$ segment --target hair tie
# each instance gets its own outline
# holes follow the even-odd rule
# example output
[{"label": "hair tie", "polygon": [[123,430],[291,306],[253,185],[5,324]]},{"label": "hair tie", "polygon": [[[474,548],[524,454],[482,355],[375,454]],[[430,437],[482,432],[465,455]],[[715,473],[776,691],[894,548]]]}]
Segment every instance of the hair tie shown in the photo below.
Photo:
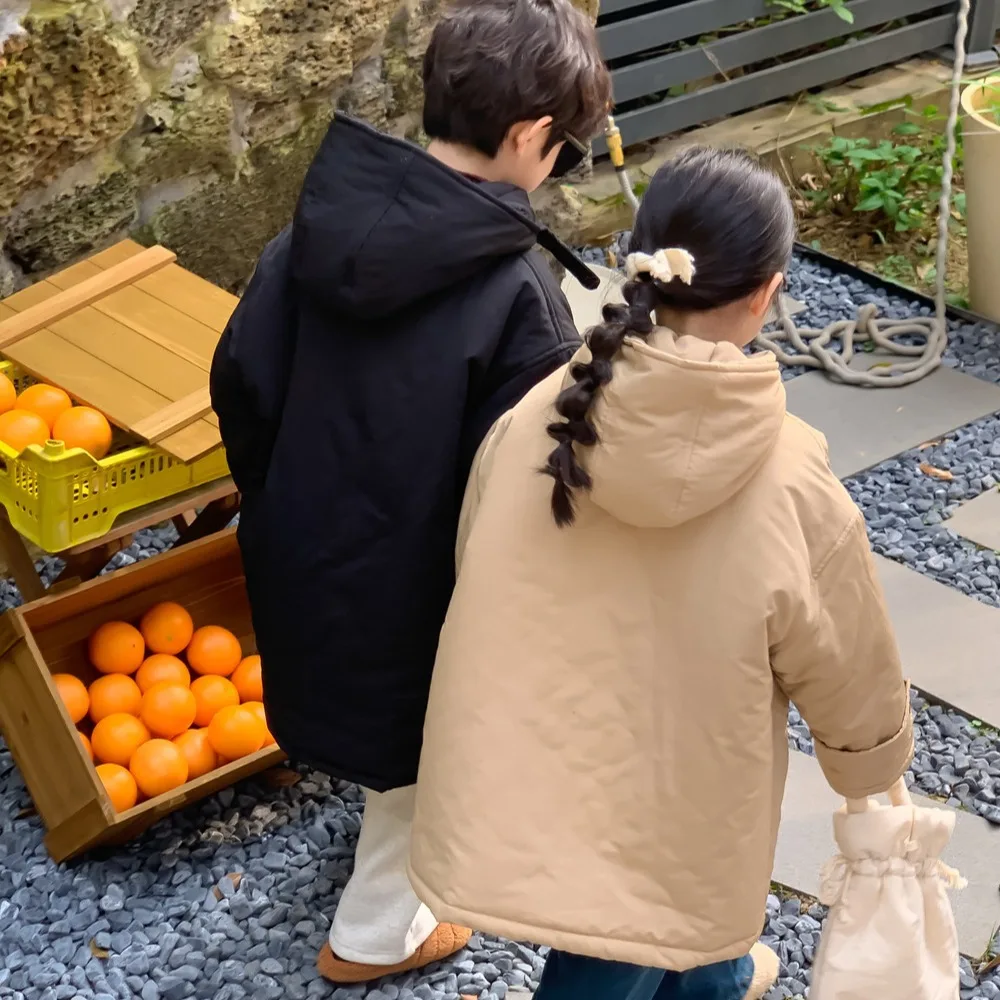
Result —
[{"label": "hair tie", "polygon": [[640,252],[630,254],[626,259],[626,270],[628,279],[633,280],[641,274],[649,274],[653,280],[663,283],[668,283],[676,277],[686,284],[690,285],[695,271],[694,260],[691,254],[682,248],[659,249],[652,255]]}]

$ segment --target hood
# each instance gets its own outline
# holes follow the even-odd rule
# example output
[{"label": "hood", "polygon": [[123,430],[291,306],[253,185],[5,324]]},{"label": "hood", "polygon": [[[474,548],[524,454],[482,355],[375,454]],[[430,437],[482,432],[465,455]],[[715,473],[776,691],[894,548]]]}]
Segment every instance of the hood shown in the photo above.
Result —
[{"label": "hood", "polygon": [[598,279],[575,254],[535,219],[526,192],[512,185],[473,182],[440,163],[416,145],[390,137],[350,118],[337,114],[307,174],[296,211],[292,235],[292,274],[300,286],[329,308],[372,319],[389,316],[482,271],[504,257],[524,253],[537,243],[549,250],[588,287],[597,288]]},{"label": "hood", "polygon": [[614,376],[595,407],[594,422],[601,440],[593,449],[582,449],[584,462],[594,481],[590,498],[618,520],[640,527],[672,527],[701,516],[728,501],[752,478],[773,449],[785,418],[785,393],[777,363],[769,352],[748,357],[733,344],[713,343],[658,328],[646,343],[630,337],[614,367]]}]

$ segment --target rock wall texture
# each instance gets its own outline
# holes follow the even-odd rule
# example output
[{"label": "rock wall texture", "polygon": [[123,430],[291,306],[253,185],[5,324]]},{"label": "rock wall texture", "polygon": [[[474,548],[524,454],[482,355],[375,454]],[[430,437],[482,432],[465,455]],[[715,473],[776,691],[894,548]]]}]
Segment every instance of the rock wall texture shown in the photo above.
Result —
[{"label": "rock wall texture", "polygon": [[[161,242],[176,251],[185,266],[226,287],[239,290],[263,246],[290,218],[302,177],[336,107],[342,108],[394,133],[414,137],[419,130],[421,56],[443,0],[0,0],[0,297],[39,273],[64,265],[129,233],[144,242]],[[597,0],[576,0],[583,7],[596,7]]]},{"label": "rock wall texture", "polygon": [[159,241],[178,251],[184,265],[229,288],[240,288],[262,247],[290,218],[302,176],[337,106],[400,134],[413,135],[419,126],[419,58],[442,0],[2,0],[0,16],[0,295],[38,273],[60,266],[130,232],[145,242]]}]

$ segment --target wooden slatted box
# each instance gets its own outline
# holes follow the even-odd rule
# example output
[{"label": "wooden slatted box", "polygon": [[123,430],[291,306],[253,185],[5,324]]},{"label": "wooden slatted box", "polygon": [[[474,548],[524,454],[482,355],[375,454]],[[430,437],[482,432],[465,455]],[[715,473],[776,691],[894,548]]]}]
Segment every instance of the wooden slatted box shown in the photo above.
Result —
[{"label": "wooden slatted box", "polygon": [[119,430],[113,452],[98,462],[79,449],[69,451],[57,445],[31,446],[19,455],[0,441],[0,500],[16,530],[47,552],[59,552],[102,536],[122,514],[228,476],[217,420],[209,405],[208,380],[214,350],[238,299],[177,265],[172,253],[159,246],[146,249],[128,240],[0,301],[0,351],[8,360],[4,371],[20,384],[40,380],[62,387],[77,401],[103,411]]},{"label": "wooden slatted box", "polygon": [[73,673],[89,684],[96,676],[85,655],[88,636],[98,625],[111,620],[137,620],[148,607],[168,599],[187,606],[197,626],[216,623],[238,635],[245,655],[256,651],[240,556],[234,530],[228,530],[64,592],[9,611],[0,620],[0,727],[46,829],[45,846],[56,861],[66,860],[98,845],[124,843],[170,813],[285,759],[282,750],[272,747],[222,767],[167,794],[145,801],[120,815],[114,810],[51,679],[53,673]]}]

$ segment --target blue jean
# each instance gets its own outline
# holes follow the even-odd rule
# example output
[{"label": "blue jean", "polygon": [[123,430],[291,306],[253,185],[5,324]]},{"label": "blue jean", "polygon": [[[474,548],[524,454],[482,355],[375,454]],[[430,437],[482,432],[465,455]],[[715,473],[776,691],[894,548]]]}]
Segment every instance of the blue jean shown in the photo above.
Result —
[{"label": "blue jean", "polygon": [[553,950],[548,957],[541,982],[533,1000],[743,1000],[750,986],[754,971],[753,961],[749,956],[679,973],[584,957]]}]

